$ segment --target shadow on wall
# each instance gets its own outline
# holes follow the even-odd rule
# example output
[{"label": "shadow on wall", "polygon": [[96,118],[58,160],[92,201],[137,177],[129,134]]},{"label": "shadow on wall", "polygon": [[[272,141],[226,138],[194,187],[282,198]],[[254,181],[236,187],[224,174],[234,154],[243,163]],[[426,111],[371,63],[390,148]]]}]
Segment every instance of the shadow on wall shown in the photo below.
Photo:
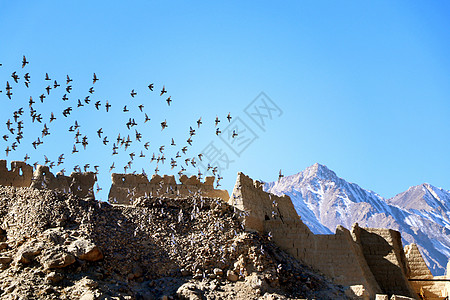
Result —
[{"label": "shadow on wall", "polygon": [[407,295],[414,296],[415,294],[408,280],[410,273],[402,245],[401,240],[401,236],[399,232],[394,230],[371,228],[364,228],[358,227],[357,232],[357,241],[361,244],[363,253],[367,263],[384,294],[393,295]]}]

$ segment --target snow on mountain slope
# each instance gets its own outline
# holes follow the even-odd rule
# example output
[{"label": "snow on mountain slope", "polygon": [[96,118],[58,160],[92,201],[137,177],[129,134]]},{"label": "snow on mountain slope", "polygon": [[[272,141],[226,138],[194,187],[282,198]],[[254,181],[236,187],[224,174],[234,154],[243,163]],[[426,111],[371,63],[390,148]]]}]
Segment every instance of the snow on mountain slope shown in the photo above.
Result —
[{"label": "snow on mountain slope", "polygon": [[355,222],[364,227],[379,227],[395,229],[401,232],[405,244],[417,243],[431,271],[436,275],[443,275],[450,252],[450,192],[425,184],[411,188],[407,191],[387,200],[375,193],[364,189],[339,177],[325,166],[316,164],[297,174],[283,177],[279,181],[266,183],[264,189],[278,195],[285,194],[290,196],[297,211],[306,225],[316,234],[328,234],[334,232],[337,225],[342,225],[349,229]]}]

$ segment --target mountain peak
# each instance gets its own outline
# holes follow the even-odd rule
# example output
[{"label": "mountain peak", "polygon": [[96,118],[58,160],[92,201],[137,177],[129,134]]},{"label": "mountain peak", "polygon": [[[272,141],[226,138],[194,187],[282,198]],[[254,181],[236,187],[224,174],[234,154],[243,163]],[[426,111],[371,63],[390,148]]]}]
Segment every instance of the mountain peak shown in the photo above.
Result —
[{"label": "mountain peak", "polygon": [[317,177],[323,179],[328,179],[328,180],[337,178],[337,176],[334,171],[330,170],[327,166],[317,163],[315,163],[315,164],[311,166],[306,168],[303,172],[304,177]]}]

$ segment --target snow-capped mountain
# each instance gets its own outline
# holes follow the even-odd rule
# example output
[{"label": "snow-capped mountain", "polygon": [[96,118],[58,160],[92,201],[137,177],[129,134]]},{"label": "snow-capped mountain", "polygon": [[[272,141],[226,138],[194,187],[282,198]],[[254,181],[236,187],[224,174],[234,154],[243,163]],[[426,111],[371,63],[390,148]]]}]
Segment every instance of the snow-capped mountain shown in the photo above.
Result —
[{"label": "snow-capped mountain", "polygon": [[290,196],[297,211],[306,225],[316,234],[329,234],[334,232],[338,224],[350,229],[356,221],[361,227],[378,227],[395,229],[401,232],[404,244],[417,243],[430,269],[434,275],[443,275],[450,255],[450,192],[425,184],[413,187],[404,192],[390,199],[386,199],[371,191],[362,188],[356,184],[347,182],[323,165],[316,164],[297,174],[283,177],[279,181],[266,183],[264,187],[265,190],[278,195],[285,194]]}]

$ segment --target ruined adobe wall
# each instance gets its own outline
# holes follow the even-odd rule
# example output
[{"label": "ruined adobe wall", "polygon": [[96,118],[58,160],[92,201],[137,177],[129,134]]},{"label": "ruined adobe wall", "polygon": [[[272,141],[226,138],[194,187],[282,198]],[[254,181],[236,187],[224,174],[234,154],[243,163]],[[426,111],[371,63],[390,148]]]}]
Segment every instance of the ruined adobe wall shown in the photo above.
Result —
[{"label": "ruined adobe wall", "polygon": [[11,170],[8,170],[6,160],[0,160],[0,185],[6,186],[25,187],[29,187],[39,189],[48,189],[59,190],[65,192],[71,192],[80,197],[94,197],[93,187],[96,181],[96,175],[92,172],[81,173],[73,172],[69,177],[59,173],[56,176],[52,174],[48,166],[37,165],[35,170],[33,173],[33,167],[21,161],[15,161],[11,162]]},{"label": "ruined adobe wall", "polygon": [[23,162],[19,161],[11,161],[11,170],[8,170],[6,160],[0,160],[0,185],[7,186],[24,187],[28,187],[31,185],[33,174],[33,167]]},{"label": "ruined adobe wall", "polygon": [[410,273],[405,254],[403,249],[400,232],[391,229],[369,228],[362,228],[356,225],[352,232],[355,239],[362,247],[362,251],[367,262],[380,287],[385,294],[392,295],[396,294],[414,298],[418,297],[417,296],[408,280]]},{"label": "ruined adobe wall", "polygon": [[[450,283],[445,281],[433,281],[436,279],[448,279],[448,276],[437,276],[433,277],[432,273],[428,268],[416,244],[411,244],[404,247],[405,253],[410,271],[410,283],[416,293],[423,295],[425,299],[434,300],[443,300],[449,293]],[[447,267],[447,275],[449,274],[449,264]]]},{"label": "ruined adobe wall", "polygon": [[259,231],[270,235],[276,244],[299,260],[319,270],[329,277],[336,283],[348,286],[363,285],[365,290],[365,295],[359,296],[373,298],[381,290],[366,262],[361,249],[353,239],[351,232],[342,227],[338,228],[335,235],[314,235],[301,220],[288,196],[280,197],[263,191],[261,183],[253,180],[242,173],[238,173],[236,184],[228,202],[244,212],[243,217],[246,229]]},{"label": "ruined adobe wall", "polygon": [[174,176],[164,175],[164,177],[154,174],[149,182],[147,176],[140,174],[122,174],[112,173],[112,185],[108,197],[109,203],[122,204],[130,204],[133,199],[145,196],[162,196],[166,197],[187,196],[199,193],[203,196],[208,197],[217,197],[222,198],[225,202],[230,196],[226,190],[222,190],[214,189],[214,177],[206,177],[204,182],[201,182],[195,175],[188,178],[185,174],[180,177],[181,184],[177,184]]}]

